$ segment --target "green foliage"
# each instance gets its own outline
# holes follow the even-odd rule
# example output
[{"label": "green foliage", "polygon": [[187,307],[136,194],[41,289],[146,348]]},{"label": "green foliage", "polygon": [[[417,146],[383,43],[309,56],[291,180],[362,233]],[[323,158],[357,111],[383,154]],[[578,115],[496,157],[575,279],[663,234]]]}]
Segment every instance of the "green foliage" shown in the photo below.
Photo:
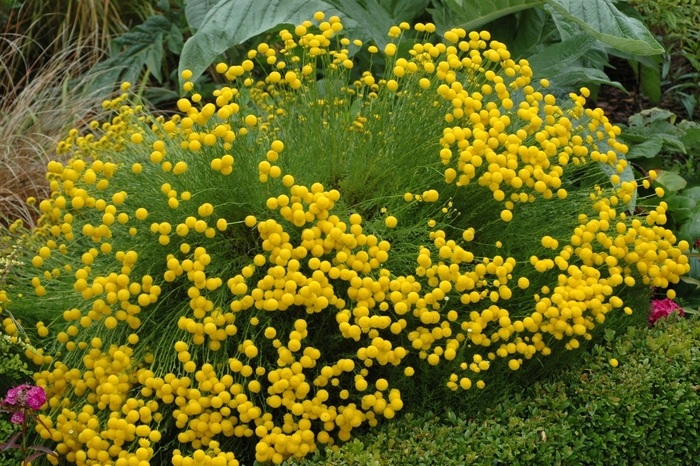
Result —
[{"label": "green foliage", "polygon": [[186,19],[191,31],[194,33],[201,27],[207,14],[218,2],[218,0],[185,0],[185,13]]},{"label": "green foliage", "polygon": [[171,11],[167,2],[161,2],[166,9],[165,14],[154,14],[141,24],[111,41],[111,57],[94,66],[90,72],[95,78],[93,85],[93,89],[113,88],[116,83],[126,81],[134,84],[140,79],[145,69],[144,83],[152,74],[159,84],[163,82],[164,57],[167,51],[175,55],[179,55],[182,49],[184,41],[180,26],[183,19],[181,14],[176,10]]},{"label": "green foliage", "polygon": [[654,38],[642,23],[635,18],[626,15],[616,8],[612,1],[608,0],[581,1],[571,0],[546,0],[547,5],[570,21],[577,24],[587,33],[606,44],[623,51],[639,55],[655,55],[663,52],[663,48]]},{"label": "green foliage", "polygon": [[449,27],[459,27],[469,30],[473,30],[504,16],[532,8],[542,6],[545,2],[542,0],[479,0],[474,1],[454,0],[445,0],[444,3],[438,2],[433,2],[440,7],[431,11],[440,29],[446,29]]},{"label": "green foliage", "polygon": [[[517,40],[506,40],[507,45],[527,43],[529,48],[515,48],[515,56],[535,56],[547,64],[539,69],[557,86],[569,89],[587,85],[609,84],[621,87],[618,83],[612,83],[602,70],[607,63],[607,54],[596,44],[604,44],[619,51],[637,56],[660,54],[663,49],[639,20],[620,11],[609,0],[585,1],[555,1],[511,0],[466,2],[455,0],[433,2],[435,7],[427,10],[440,31],[459,26],[469,31],[483,26],[501,40],[498,30],[510,35],[517,31]],[[224,51],[264,32],[284,24],[299,24],[300,20],[319,10],[340,12],[351,35],[364,40],[372,40],[381,50],[388,44],[387,33],[390,27],[419,16],[428,2],[420,0],[405,2],[370,0],[294,2],[229,0],[214,4],[208,0],[189,0],[186,11],[190,28],[195,29],[204,24],[185,45],[179,70],[190,69],[195,79]],[[548,14],[539,7],[546,3],[554,22],[546,22]],[[217,18],[230,18],[222,22]],[[515,20],[517,27],[511,27]]]},{"label": "green foliage", "polygon": [[387,35],[388,29],[404,21],[411,21],[423,13],[430,2],[426,0],[410,0],[406,1],[392,0],[329,0],[327,1],[358,25],[351,28],[351,33],[366,41],[371,40],[379,47],[383,49],[390,41]]},{"label": "green foliage", "polygon": [[[692,464],[700,454],[700,388],[697,384],[700,374],[700,321],[682,320],[678,322],[662,321],[649,331],[631,328],[611,346],[596,346],[590,355],[570,369],[521,393],[517,393],[471,420],[450,410],[418,416],[409,414],[401,420],[361,436],[334,452],[329,449],[311,459],[289,464],[338,466],[372,464],[377,465],[472,464],[476,465],[595,464],[650,464],[681,465]],[[611,367],[611,358],[620,359],[620,367]]]},{"label": "green foliage", "polygon": [[[680,237],[692,243],[700,237],[700,229],[697,225],[700,218],[700,186],[695,176],[700,170],[700,124],[684,120],[676,123],[676,115],[671,112],[657,108],[653,108],[629,117],[629,126],[623,128],[621,138],[631,145],[626,157],[633,162],[642,176],[646,176],[649,170],[655,169],[658,175],[657,182],[666,190],[667,196],[663,199],[669,205],[670,221],[669,226],[680,233]],[[656,199],[642,202],[646,206],[656,205],[660,202]]]},{"label": "green foliage", "polygon": [[488,29],[496,39],[507,44],[514,58],[526,58],[535,60],[542,76],[547,76],[554,88],[559,88],[562,95],[570,90],[584,85],[590,87],[595,95],[598,86],[604,84],[622,88],[620,83],[611,81],[603,71],[608,64],[608,54],[625,56],[645,65],[645,74],[655,66],[655,60],[646,55],[659,53],[663,50],[645,28],[638,12],[625,4],[614,5],[607,1],[593,2],[524,2],[520,0],[467,2],[452,0],[446,2],[434,2],[439,8],[429,10],[440,30],[461,24]]},{"label": "green foliage", "polygon": [[338,13],[329,4],[319,0],[294,0],[282,2],[281,0],[232,0],[219,2],[209,10],[202,21],[204,25],[188,40],[183,48],[179,68],[180,73],[187,68],[193,73],[192,80],[197,79],[216,57],[228,49],[281,24],[299,24],[313,15],[317,11],[322,10],[334,14]]},{"label": "green foliage", "polygon": [[[4,442],[19,430],[19,426],[11,423],[9,420],[9,416],[3,413],[0,413],[0,443]],[[15,466],[21,463],[22,459],[20,450],[15,449],[11,449],[4,452],[0,453],[0,466]],[[2,391],[0,394],[3,397],[6,391]],[[0,355],[2,355],[1,351]]]},{"label": "green foliage", "polygon": [[693,119],[700,97],[700,37],[698,26],[700,22],[700,4],[695,0],[631,0],[630,2],[641,14],[651,30],[658,35],[668,52],[664,56],[661,72],[667,86],[666,92],[671,94],[682,103],[688,113],[688,118]]},{"label": "green foliage", "polygon": [[[15,338],[14,339],[0,331],[0,397],[4,396],[8,389],[25,382],[29,381],[32,373],[29,369],[27,363],[24,359],[24,345]],[[6,313],[1,315],[6,318]]]},{"label": "green foliage", "polygon": [[[2,66],[3,72],[7,77],[0,85],[0,95],[7,88],[11,89],[19,83],[25,82],[25,75],[30,74],[41,68],[56,55],[61,55],[61,51],[74,47],[78,49],[76,56],[88,65],[93,64],[109,46],[111,38],[120,34],[134,23],[141,23],[152,14],[154,1],[130,0],[126,1],[100,0],[81,1],[59,0],[1,0],[0,5],[0,29],[3,54]],[[9,58],[5,50],[14,52]]]},{"label": "green foliage", "polygon": [[571,0],[481,0],[473,1],[445,0],[441,17],[448,22],[439,24],[443,30],[449,27],[460,27],[470,30],[481,27],[485,24],[505,16],[527,9],[545,5],[550,9],[555,11],[567,21],[581,27],[584,32],[606,44],[629,53],[641,55],[653,55],[661,53],[663,49],[640,21],[623,13],[609,0],[580,1]]}]

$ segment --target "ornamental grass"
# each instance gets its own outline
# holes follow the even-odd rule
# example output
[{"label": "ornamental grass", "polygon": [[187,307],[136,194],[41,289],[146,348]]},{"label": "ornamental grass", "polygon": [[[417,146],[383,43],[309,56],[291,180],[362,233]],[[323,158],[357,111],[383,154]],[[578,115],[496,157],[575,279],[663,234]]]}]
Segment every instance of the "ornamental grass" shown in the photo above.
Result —
[{"label": "ornamental grass", "polygon": [[[98,54],[82,45],[68,45],[51,57],[47,51],[33,63],[22,53],[23,45],[32,39],[25,36],[0,33],[0,225],[7,225],[7,219],[20,220],[29,228],[34,227],[39,213],[33,205],[36,200],[50,196],[51,191],[45,176],[47,163],[53,158],[56,145],[71,127],[86,129],[90,119],[102,113],[99,107],[105,95],[104,89],[91,90],[91,77],[85,74],[91,62],[97,59]],[[27,69],[21,80],[13,81],[13,73],[20,68],[16,62],[22,62]],[[0,261],[0,281],[3,274],[3,267]],[[60,160],[64,162],[69,158],[61,156]],[[0,237],[0,248],[5,246]]]},{"label": "ornamental grass", "polygon": [[[687,244],[665,228],[666,203],[642,216],[632,214],[637,184],[623,155],[628,150],[602,111],[584,108],[588,90],[557,97],[547,92],[547,80],[535,80],[526,60],[514,61],[505,47],[486,32],[449,31],[439,40],[433,24],[415,24],[419,40],[400,42],[409,24],[392,27],[383,72],[355,69],[352,54],[366,45],[343,37],[341,19],[318,13],[308,22],[280,33],[282,48],[262,43],[241,64],[215,66],[229,83],[209,96],[199,95],[188,71],[182,74],[187,95],[178,102],[180,114],[158,118],[131,102],[126,82],[121,97],[103,102],[115,115],[109,122],[94,121],[87,135],[72,130],[57,151],[71,160],[47,164],[52,196],[40,202],[41,220],[32,232],[15,223],[10,234],[23,245],[0,295],[5,315],[38,316],[36,350],[27,353],[39,367],[33,378],[48,394],[37,435],[67,461],[81,465],[235,465],[254,461],[278,463],[351,439],[353,429],[391,419],[398,411],[450,404],[466,411],[484,409],[495,396],[565,364],[603,330],[646,324],[650,287],[666,288],[688,271]],[[5,332],[18,332],[17,323],[6,317]]]}]

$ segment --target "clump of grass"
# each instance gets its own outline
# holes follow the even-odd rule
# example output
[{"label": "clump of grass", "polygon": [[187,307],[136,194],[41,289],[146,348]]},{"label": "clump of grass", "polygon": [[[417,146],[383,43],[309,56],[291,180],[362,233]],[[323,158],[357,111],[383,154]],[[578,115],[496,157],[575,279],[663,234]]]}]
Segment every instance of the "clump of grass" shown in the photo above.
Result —
[{"label": "clump of grass", "polygon": [[128,1],[100,0],[27,0],[20,2],[19,8],[8,8],[7,13],[0,11],[0,33],[12,40],[7,45],[20,53],[12,56],[5,71],[10,79],[0,83],[0,95],[4,86],[16,87],[23,77],[36,70],[37,63],[42,69],[53,56],[61,55],[65,49],[79,47],[74,51],[78,60],[94,63],[104,55],[104,51],[108,50],[111,38],[123,34],[134,23],[140,23],[153,14],[153,6],[151,1],[132,0]]},{"label": "clump of grass", "polygon": [[57,143],[70,127],[85,128],[88,121],[102,111],[100,104],[106,95],[99,90],[90,90],[84,74],[95,60],[90,51],[78,46],[67,47],[47,59],[47,63],[16,82],[12,81],[11,70],[13,65],[18,59],[24,61],[20,47],[27,37],[0,34],[0,69],[5,72],[0,78],[0,170],[0,218],[20,219],[29,227],[33,227],[38,216],[34,201],[49,197],[51,192],[45,175],[47,162],[56,156],[55,150]]}]

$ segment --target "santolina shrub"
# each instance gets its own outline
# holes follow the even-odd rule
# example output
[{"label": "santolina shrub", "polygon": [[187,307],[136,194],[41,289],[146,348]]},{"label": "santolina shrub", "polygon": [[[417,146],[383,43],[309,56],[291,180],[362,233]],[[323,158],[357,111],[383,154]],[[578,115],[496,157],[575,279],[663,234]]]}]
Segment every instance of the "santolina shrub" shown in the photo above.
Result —
[{"label": "santolina shrub", "polygon": [[[42,222],[32,233],[13,227],[33,249],[0,294],[3,308],[21,316],[38,307],[51,308],[58,318],[35,332],[45,339],[45,349],[27,353],[41,368],[33,377],[49,398],[37,433],[71,463],[145,466],[151,463],[234,465],[241,459],[280,462],[350,438],[353,428],[391,418],[406,405],[433,397],[463,403],[539,367],[556,367],[602,327],[644,322],[649,286],[664,288],[688,271],[687,244],[665,229],[665,202],[643,219],[627,213],[637,188],[623,155],[628,148],[614,139],[619,132],[599,110],[584,109],[586,89],[561,101],[546,92],[548,81],[532,82],[533,72],[525,60],[514,62],[505,47],[484,32],[448,31],[444,43],[431,43],[432,24],[414,26],[422,38],[401,58],[396,47],[408,24],[391,28],[385,77],[355,70],[351,55],[363,43],[339,37],[341,21],[318,12],[313,20],[280,34],[284,49],[261,44],[240,64],[215,66],[231,83],[215,92],[209,103],[186,80],[178,116],[156,118],[129,102],[128,92],[104,105],[117,113],[110,122],[93,122],[91,135],[72,131],[57,151],[73,155],[69,163],[47,165],[53,196],[41,202]],[[16,331],[14,322],[6,318],[6,332]]]}]

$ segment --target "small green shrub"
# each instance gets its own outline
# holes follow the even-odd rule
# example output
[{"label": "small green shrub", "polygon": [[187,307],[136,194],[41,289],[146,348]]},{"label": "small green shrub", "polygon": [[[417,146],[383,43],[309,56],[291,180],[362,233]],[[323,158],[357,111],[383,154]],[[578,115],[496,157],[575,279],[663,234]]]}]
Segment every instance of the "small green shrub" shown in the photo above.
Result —
[{"label": "small green shrub", "polygon": [[[4,442],[12,436],[18,430],[19,426],[12,424],[9,420],[9,416],[4,414],[4,417],[0,417],[0,442]],[[0,466],[15,466],[21,462],[21,451],[13,449],[0,453]]]},{"label": "small green shrub", "polygon": [[[611,347],[596,346],[591,354],[574,367],[547,382],[536,384],[524,394],[517,394],[473,419],[464,420],[450,411],[437,416],[430,413],[424,416],[407,415],[401,420],[359,437],[334,452],[327,448],[325,455],[318,453],[313,459],[293,464],[356,465],[501,464],[518,465],[541,464],[616,464],[647,465],[652,464],[679,465],[696,464],[700,453],[700,391],[700,321],[682,320],[674,323],[663,321],[648,332],[633,328]],[[612,367],[613,359],[619,360],[619,367]]]},{"label": "small green shrub", "polygon": [[700,31],[697,26],[700,16],[700,4],[694,0],[629,0],[631,4],[640,12],[650,30],[659,36],[667,51],[664,55],[664,62],[662,66],[662,78],[671,86],[665,91],[672,93],[676,99],[682,103],[688,114],[688,118],[692,120],[697,117],[697,106],[700,93],[698,85],[700,81]]},{"label": "small green shrub", "polygon": [[[8,389],[27,381],[31,380],[31,372],[23,358],[24,348],[24,344],[18,342],[16,337],[11,337],[0,331],[0,399],[6,395]],[[10,416],[0,412],[0,444],[8,439],[17,431],[18,427],[10,422]],[[19,451],[12,450],[0,453],[0,466],[13,466],[19,464],[21,457]]]},{"label": "small green shrub", "polygon": [[21,342],[15,337],[11,337],[0,331],[0,396],[3,396],[9,388],[27,381],[31,380],[32,371],[30,371],[24,358],[25,347],[25,343]]}]

